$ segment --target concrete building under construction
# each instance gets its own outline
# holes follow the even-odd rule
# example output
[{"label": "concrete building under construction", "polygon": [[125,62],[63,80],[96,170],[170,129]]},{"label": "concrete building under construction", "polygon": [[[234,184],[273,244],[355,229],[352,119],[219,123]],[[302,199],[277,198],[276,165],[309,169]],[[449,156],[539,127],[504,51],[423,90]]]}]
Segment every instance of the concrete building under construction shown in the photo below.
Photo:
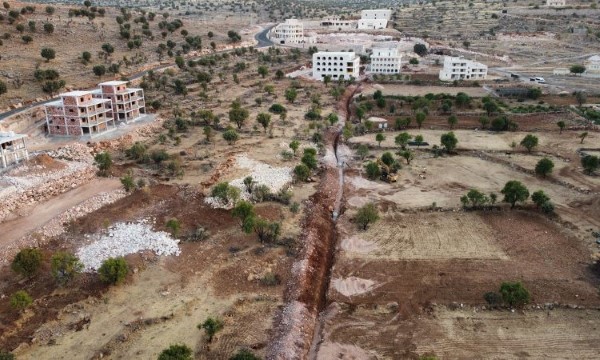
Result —
[{"label": "concrete building under construction", "polygon": [[22,161],[27,160],[29,155],[25,142],[26,135],[20,134],[15,134],[12,132],[5,132],[7,133],[0,132],[0,168],[6,168],[11,165],[19,163]]},{"label": "concrete building under construction", "polygon": [[110,99],[112,106],[112,113],[115,121],[128,123],[139,119],[145,111],[145,102],[143,89],[139,88],[127,88],[127,81],[109,81],[98,84],[98,89],[92,91],[93,97],[97,99]]}]

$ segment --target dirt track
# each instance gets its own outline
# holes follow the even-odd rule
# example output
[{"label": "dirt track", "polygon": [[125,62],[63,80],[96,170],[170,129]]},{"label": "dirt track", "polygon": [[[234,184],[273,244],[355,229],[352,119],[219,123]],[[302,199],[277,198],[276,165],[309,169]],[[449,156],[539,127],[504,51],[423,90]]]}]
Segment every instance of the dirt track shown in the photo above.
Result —
[{"label": "dirt track", "polygon": [[100,178],[92,181],[77,188],[62,194],[48,201],[38,204],[28,211],[26,215],[7,222],[0,223],[0,247],[5,248],[13,246],[19,240],[23,237],[35,231],[49,221],[65,211],[102,192],[107,192],[119,189],[121,185],[118,179],[112,178]]}]

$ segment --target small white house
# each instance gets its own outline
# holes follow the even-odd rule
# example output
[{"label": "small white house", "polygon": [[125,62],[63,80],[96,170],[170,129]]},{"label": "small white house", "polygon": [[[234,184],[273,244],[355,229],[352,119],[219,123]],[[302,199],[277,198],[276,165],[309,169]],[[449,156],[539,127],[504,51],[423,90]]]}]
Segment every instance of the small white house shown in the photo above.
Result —
[{"label": "small white house", "polygon": [[466,80],[482,80],[486,79],[488,70],[487,66],[481,63],[459,57],[455,57],[445,56],[443,68],[439,73],[439,79],[443,81]]},{"label": "small white house", "polygon": [[372,49],[372,53],[370,57],[371,61],[369,69],[369,73],[380,74],[399,74],[401,71],[401,62],[402,56],[399,51],[397,46],[389,46],[376,47]]},{"label": "small white house", "polygon": [[388,26],[387,25],[388,20],[384,19],[362,19],[358,20],[358,29],[365,30],[373,30],[384,29]]},{"label": "small white house", "polygon": [[388,127],[388,122],[386,119],[377,117],[371,117],[366,120],[374,124],[374,128],[381,129],[387,129]]},{"label": "small white house", "polygon": [[546,0],[546,6],[551,7],[565,7],[566,5],[566,0]]},{"label": "small white house", "polygon": [[356,78],[359,78],[360,62],[360,57],[353,52],[318,52],[313,54],[312,64],[313,70],[313,78],[322,81],[326,76],[330,76],[332,80]]},{"label": "small white house", "polygon": [[586,69],[585,73],[588,74],[600,75],[600,56],[596,55],[595,55],[585,60],[584,65]]},{"label": "small white house", "polygon": [[370,10],[362,10],[361,13],[361,19],[365,20],[368,19],[378,20],[382,19],[386,20],[390,20],[392,15],[392,10],[388,9],[372,9]]}]

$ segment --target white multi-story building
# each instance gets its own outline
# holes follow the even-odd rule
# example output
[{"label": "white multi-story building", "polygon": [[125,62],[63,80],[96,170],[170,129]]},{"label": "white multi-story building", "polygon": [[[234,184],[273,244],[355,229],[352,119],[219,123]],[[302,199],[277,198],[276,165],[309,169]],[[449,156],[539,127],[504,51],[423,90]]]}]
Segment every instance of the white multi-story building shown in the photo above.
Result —
[{"label": "white multi-story building", "polygon": [[585,73],[588,74],[593,74],[597,75],[600,74],[600,56],[596,55],[595,55],[585,60],[584,65],[586,69]]},{"label": "white multi-story building", "polygon": [[270,32],[270,40],[278,44],[297,44],[305,42],[304,33],[304,28],[302,22],[296,19],[288,19],[283,23],[281,23],[275,26]]},{"label": "white multi-story building", "polygon": [[330,76],[332,80],[356,78],[359,78],[360,62],[360,57],[353,52],[318,52],[313,54],[312,64],[313,68],[313,78],[322,81],[326,76]]},{"label": "white multi-story building", "polygon": [[484,80],[487,76],[487,71],[488,69],[486,65],[470,60],[465,59],[462,57],[455,57],[445,56],[443,68],[439,74],[439,79],[443,81],[464,80]]},{"label": "white multi-story building", "polygon": [[401,62],[402,56],[399,51],[397,46],[388,46],[384,47],[376,47],[372,49],[372,53],[370,57],[371,61],[369,72],[377,74],[399,74],[401,71]]},{"label": "white multi-story building", "polygon": [[566,5],[566,0],[546,0],[546,5],[549,7],[565,7]]},{"label": "white multi-story building", "polygon": [[392,15],[392,10],[388,9],[373,9],[371,10],[362,10],[361,13],[361,19],[365,20],[366,19],[375,19],[380,20],[378,19],[390,20]]},{"label": "white multi-story building", "polygon": [[371,30],[384,29],[388,26],[387,25],[388,20],[384,19],[362,19],[358,20],[358,29],[365,30]]}]

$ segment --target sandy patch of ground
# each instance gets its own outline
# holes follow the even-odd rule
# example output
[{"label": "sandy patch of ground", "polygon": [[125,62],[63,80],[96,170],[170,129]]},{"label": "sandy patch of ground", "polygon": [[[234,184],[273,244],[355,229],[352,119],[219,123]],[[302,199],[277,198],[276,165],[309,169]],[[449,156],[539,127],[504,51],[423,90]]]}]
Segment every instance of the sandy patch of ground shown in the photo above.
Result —
[{"label": "sandy patch of ground", "polygon": [[316,360],[344,359],[353,360],[373,360],[378,358],[377,355],[363,349],[355,345],[349,344],[344,344],[328,342],[323,342],[320,346]]},{"label": "sandy patch of ground", "polygon": [[407,85],[385,84],[377,84],[377,87],[367,87],[362,93],[366,95],[374,93],[377,90],[381,90],[384,95],[411,96],[424,95],[430,93],[436,94],[441,93],[447,93],[445,94],[455,95],[460,92],[466,93],[468,95],[474,97],[482,97],[489,94],[482,88],[478,87],[463,87],[425,86]]},{"label": "sandy patch of ground", "polygon": [[400,213],[395,213],[374,226],[370,227],[365,233],[361,234],[368,244],[376,244],[377,248],[362,256],[389,259],[458,259],[462,258],[477,259],[507,259],[506,255],[495,242],[493,230],[475,213],[436,213],[414,214],[405,215]]},{"label": "sandy patch of ground", "polygon": [[375,283],[374,281],[367,279],[363,279],[356,277],[349,277],[344,279],[340,278],[336,279],[332,279],[333,288],[341,294],[345,296],[349,297],[366,293],[374,289]]},{"label": "sandy patch of ground", "polygon": [[342,239],[340,245],[341,249],[348,253],[367,254],[375,251],[379,249],[378,244],[370,241],[364,240],[364,238],[355,235],[347,238]]}]

